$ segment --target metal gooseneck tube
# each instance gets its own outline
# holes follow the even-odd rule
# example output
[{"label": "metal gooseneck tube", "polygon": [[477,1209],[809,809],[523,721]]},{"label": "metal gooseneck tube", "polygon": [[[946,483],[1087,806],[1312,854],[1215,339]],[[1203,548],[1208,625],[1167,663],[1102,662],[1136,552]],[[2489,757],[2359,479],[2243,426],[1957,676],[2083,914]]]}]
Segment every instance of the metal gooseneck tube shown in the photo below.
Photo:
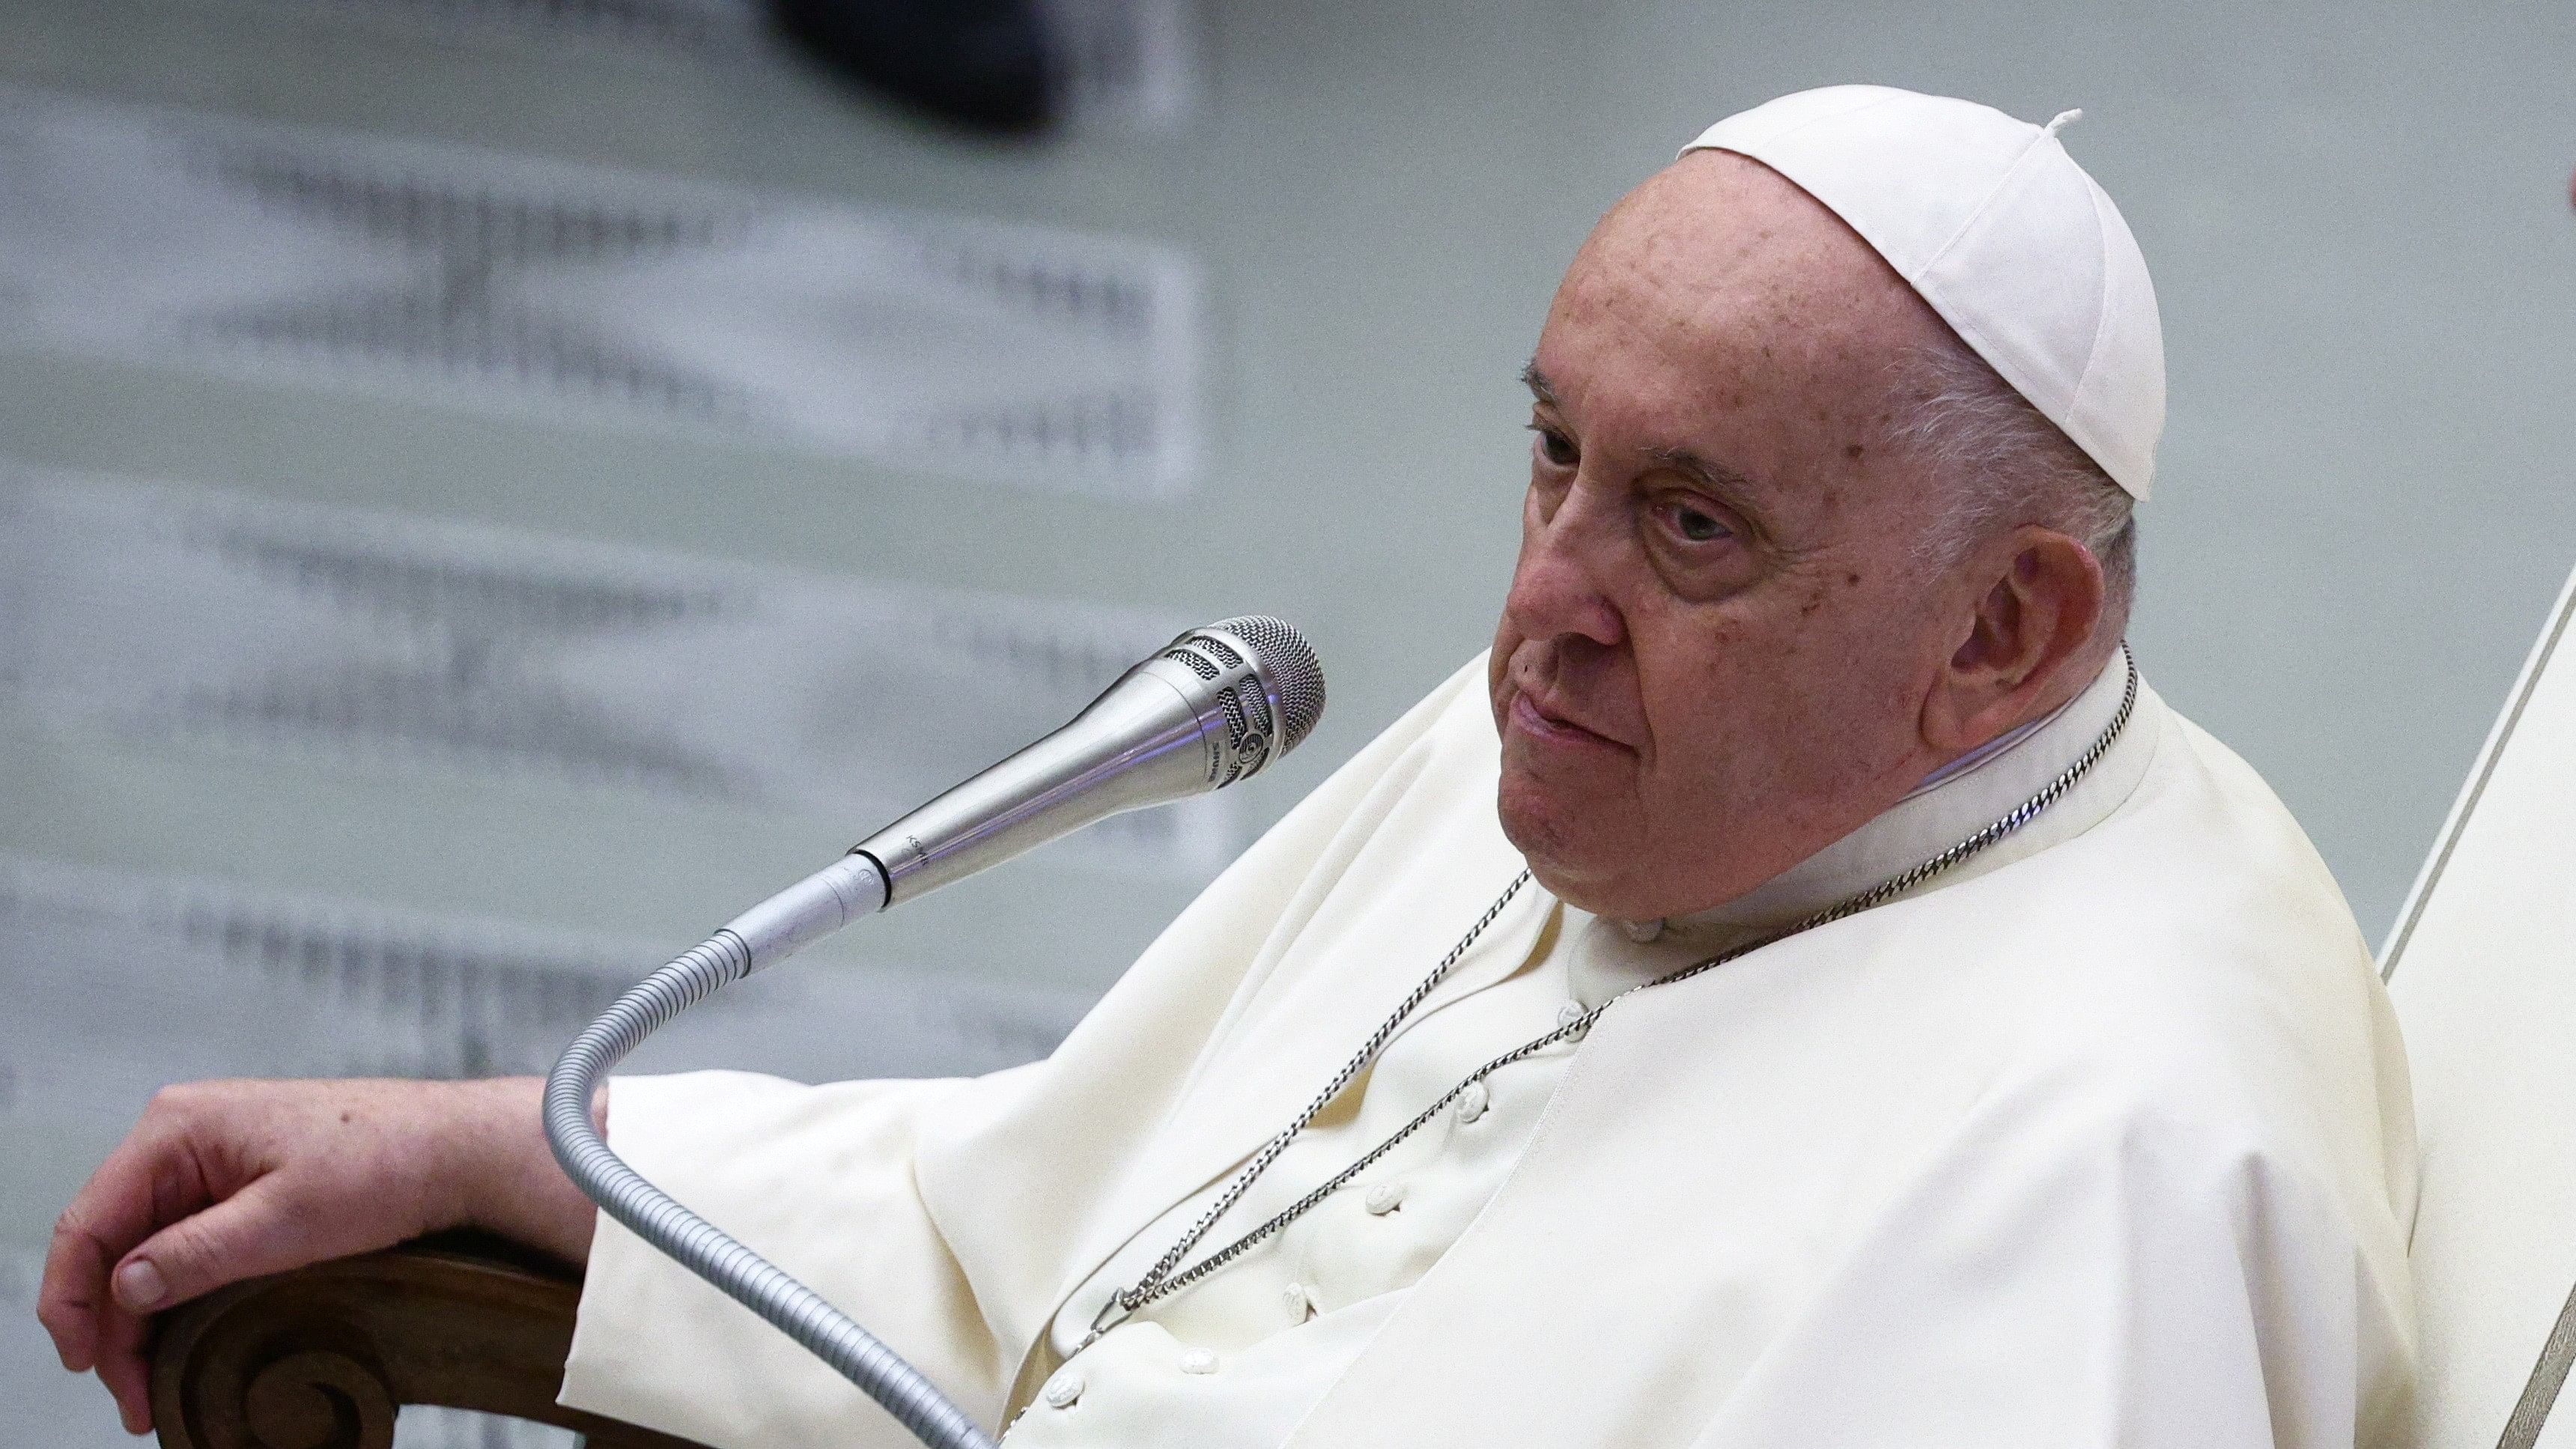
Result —
[{"label": "metal gooseneck tube", "polygon": [[627,991],[568,1047],[547,1080],[543,1111],[546,1136],[563,1170],[599,1208],[642,1239],[761,1316],[865,1391],[924,1443],[939,1449],[992,1449],[993,1441],[971,1417],[892,1350],[816,1293],[653,1186],[611,1151],[593,1120],[593,1096],[607,1073],[651,1033],[715,991],[886,903],[886,881],[871,858],[855,853],[731,923]]},{"label": "metal gooseneck tube", "polygon": [[692,1005],[850,923],[1115,813],[1205,793],[1255,774],[1303,740],[1325,703],[1320,665],[1297,631],[1276,619],[1247,616],[1192,631],[1121,677],[1067,726],[898,820],[832,865],[747,911],[622,995],[566,1049],[546,1080],[542,1124],[557,1162],[601,1211],[783,1332],[860,1388],[931,1449],[994,1449],[994,1442],[969,1414],[848,1315],[645,1180],[611,1150],[593,1118],[593,1099],[607,1074],[650,1035]]}]

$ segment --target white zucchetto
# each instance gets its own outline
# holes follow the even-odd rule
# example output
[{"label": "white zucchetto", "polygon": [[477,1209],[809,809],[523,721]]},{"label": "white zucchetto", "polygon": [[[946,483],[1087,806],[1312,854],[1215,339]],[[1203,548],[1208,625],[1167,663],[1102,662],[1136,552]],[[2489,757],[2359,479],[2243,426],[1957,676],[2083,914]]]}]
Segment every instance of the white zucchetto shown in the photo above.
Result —
[{"label": "white zucchetto", "polygon": [[2147,498],[2165,412],[2165,375],[2160,319],[2144,257],[2113,202],[2061,145],[2055,132],[2078,111],[2038,127],[1977,103],[1878,86],[1848,85],[1797,92],[1717,122],[1682,150],[1726,150],[1759,161],[1805,190],[1866,240],[1982,358],[2138,500]]}]

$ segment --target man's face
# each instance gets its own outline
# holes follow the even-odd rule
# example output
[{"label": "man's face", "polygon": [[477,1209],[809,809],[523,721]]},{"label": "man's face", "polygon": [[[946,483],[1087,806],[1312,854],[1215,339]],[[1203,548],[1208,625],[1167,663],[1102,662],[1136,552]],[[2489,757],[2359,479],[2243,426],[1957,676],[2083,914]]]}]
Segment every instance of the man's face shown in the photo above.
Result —
[{"label": "man's face", "polygon": [[1501,739],[1500,818],[1541,882],[1567,901],[1613,917],[1650,918],[1704,909],[1740,895],[1854,828],[1908,790],[1939,758],[1924,747],[1917,716],[1965,601],[1945,598],[1912,552],[1936,505],[1917,465],[1885,446],[1895,359],[1940,337],[1938,319],[1840,219],[1768,169],[1728,153],[1695,152],[1648,182],[1604,219],[1569,270],[1552,305],[1531,367],[1533,446],[1521,552],[1492,655],[1490,687]]}]

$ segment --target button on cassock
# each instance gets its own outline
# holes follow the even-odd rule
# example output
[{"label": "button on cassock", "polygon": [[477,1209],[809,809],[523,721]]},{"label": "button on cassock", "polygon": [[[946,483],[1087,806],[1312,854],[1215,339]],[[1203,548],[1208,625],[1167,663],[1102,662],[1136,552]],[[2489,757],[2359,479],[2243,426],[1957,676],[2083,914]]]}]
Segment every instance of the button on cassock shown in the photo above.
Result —
[{"label": "button on cassock", "polygon": [[1178,1358],[1178,1366],[1183,1373],[1198,1375],[1214,1374],[1219,1366],[1218,1356],[1213,1352],[1204,1348],[1192,1348],[1183,1352]]},{"label": "button on cassock", "polygon": [[1372,1186],[1364,1196],[1363,1205],[1369,1214],[1382,1216],[1396,1209],[1401,1203],[1404,1194],[1401,1184],[1387,1182]]},{"label": "button on cassock", "polygon": [[1457,1106],[1460,1123],[1473,1123],[1484,1115],[1490,1103],[1490,1094],[1482,1080],[1467,1085],[1460,1094]]},{"label": "button on cassock", "polygon": [[1046,1382],[1041,1395],[1043,1402],[1052,1408],[1065,1409],[1076,1403],[1088,1385],[1083,1374],[1076,1370],[1068,1368],[1060,1371]]}]

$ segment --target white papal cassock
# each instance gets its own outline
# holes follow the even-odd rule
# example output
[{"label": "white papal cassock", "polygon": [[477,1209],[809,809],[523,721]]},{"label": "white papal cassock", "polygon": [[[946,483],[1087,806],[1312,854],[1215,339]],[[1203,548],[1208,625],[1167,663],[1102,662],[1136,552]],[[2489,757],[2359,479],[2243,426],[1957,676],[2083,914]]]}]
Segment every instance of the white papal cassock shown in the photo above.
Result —
[{"label": "white papal cassock", "polygon": [[[1076,1351],[1100,1304],[1160,1256],[1238,1165],[1294,1115],[1522,868],[1495,822],[1496,745],[1477,660],[1293,810],[1168,929],[1049,1060],[977,1080],[802,1086],[732,1073],[620,1080],[611,1092],[611,1141],[640,1171],[855,1314],[1016,1446],[1342,1446],[2325,1445],[2378,1442],[2402,1418],[2413,1353],[2405,1246],[2415,1169],[2404,1061],[2376,974],[2339,893],[2297,826],[2249,767],[2142,689],[2129,726],[2078,786],[2002,845],[1892,903],[1620,1000],[1580,1041],[1507,1068],[1277,1238]],[[1875,884],[1980,829],[2064,770],[2114,715],[2126,674],[2119,662],[2066,710],[1725,909],[1666,924],[1600,921],[1526,887],[1363,1078],[1277,1162],[1199,1251],[1217,1248],[1349,1163],[1475,1067],[1579,1010]],[[894,1422],[767,1327],[603,1219],[593,1249],[564,1401],[720,1446],[908,1445]]]}]

